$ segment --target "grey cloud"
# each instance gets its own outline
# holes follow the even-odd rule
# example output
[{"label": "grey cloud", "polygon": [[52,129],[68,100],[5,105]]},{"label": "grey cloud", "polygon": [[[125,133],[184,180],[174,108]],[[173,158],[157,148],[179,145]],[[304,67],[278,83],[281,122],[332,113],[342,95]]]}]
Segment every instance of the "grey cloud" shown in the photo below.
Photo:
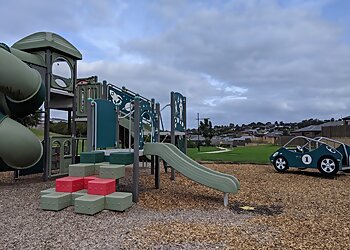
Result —
[{"label": "grey cloud", "polygon": [[[322,119],[347,115],[350,107],[350,87],[348,87],[350,80],[350,44],[342,39],[344,30],[336,24],[325,21],[321,15],[321,9],[328,1],[308,1],[307,6],[300,1],[291,1],[288,6],[280,6],[277,1],[262,1],[248,0],[222,1],[220,5],[199,1],[152,1],[143,3],[145,16],[150,16],[152,20],[127,20],[128,15],[136,12],[137,2],[95,1],[48,1],[44,4],[37,0],[29,1],[6,1],[6,11],[0,17],[0,21],[7,24],[2,26],[2,41],[14,41],[30,33],[45,30],[54,31],[65,37],[82,50],[84,58],[98,58],[94,60],[79,62],[78,72],[80,76],[98,75],[101,80],[106,80],[128,88],[149,98],[155,97],[163,106],[169,102],[170,91],[178,91],[187,96],[189,126],[196,126],[196,113],[210,117],[214,124],[247,123],[254,121],[293,121],[312,117]],[[157,21],[161,22],[154,33],[148,34],[144,28]],[[135,34],[139,31],[142,35],[123,38],[123,33],[129,29]]]},{"label": "grey cloud", "polygon": [[[329,115],[341,117],[350,105],[350,100],[340,97],[350,92],[345,86],[349,84],[350,78],[350,45],[341,41],[342,29],[323,20],[316,10],[297,8],[283,8],[275,4],[256,4],[256,1],[250,1],[250,6],[237,10],[235,5],[230,6],[226,9],[215,8],[196,11],[163,34],[153,38],[129,41],[121,45],[121,51],[137,54],[157,63],[201,74],[206,74],[225,83],[226,88],[231,85],[248,89],[244,95],[248,99],[239,101],[229,98],[229,94],[221,93],[223,98],[228,99],[220,105],[209,101],[206,111],[220,120],[219,115],[223,109],[228,113],[235,114],[237,122],[246,122],[258,119],[265,120],[284,119],[288,120]],[[208,93],[214,99],[218,97],[214,93]],[[223,115],[222,122],[230,121]]]},{"label": "grey cloud", "polygon": [[[68,1],[70,0],[52,1],[33,0],[29,1],[21,0],[15,0],[13,1],[0,1],[2,8],[2,12],[0,16],[0,22],[7,25],[2,25],[2,40],[14,42],[20,37],[23,37],[32,33],[40,31],[50,31],[58,33],[66,38],[68,36],[76,38],[84,39],[86,33],[86,41],[96,39],[103,34],[107,35],[113,32],[110,28],[116,25],[120,23],[119,16],[126,5],[123,1],[104,1],[82,0]],[[109,27],[109,32],[106,31],[105,27]]]},{"label": "grey cloud", "polygon": [[[124,86],[133,91],[147,98],[155,98],[157,102],[160,102],[162,107],[170,102],[170,91],[179,92],[186,96],[188,106],[195,111],[189,113],[189,120],[194,122],[194,117],[197,112],[204,112],[209,109],[204,104],[205,100],[212,95],[218,96],[223,92],[218,90],[207,82],[198,74],[152,63],[132,64],[109,62],[111,61],[103,61],[88,63],[83,61],[79,63],[78,67],[79,77],[84,77],[92,75],[98,75],[100,81],[104,80],[120,87]],[[164,117],[169,117],[169,114],[164,114]],[[169,125],[169,119],[164,123]],[[166,109],[163,113],[169,113]]]}]

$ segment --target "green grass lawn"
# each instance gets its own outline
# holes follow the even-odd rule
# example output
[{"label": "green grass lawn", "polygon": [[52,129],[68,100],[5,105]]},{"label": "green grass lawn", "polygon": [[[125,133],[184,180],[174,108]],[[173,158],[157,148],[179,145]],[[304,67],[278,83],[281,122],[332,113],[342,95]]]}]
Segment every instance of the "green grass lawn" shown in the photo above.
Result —
[{"label": "green grass lawn", "polygon": [[[44,130],[40,129],[32,128],[29,129],[41,140],[45,139],[44,138]],[[82,151],[82,140],[79,140],[78,143],[78,153],[79,155]],[[58,134],[56,133],[50,132],[50,136],[67,136],[65,135]],[[84,145],[84,151],[88,150],[87,149],[87,143],[85,140]]]},{"label": "green grass lawn", "polygon": [[[45,139],[44,138],[44,130],[42,129],[30,128],[31,131],[41,140]],[[50,132],[50,135],[53,136],[62,136],[61,134],[57,134],[57,133]]]},{"label": "green grass lawn", "polygon": [[239,163],[244,163],[265,164],[269,164],[269,156],[275,151],[279,148],[279,146],[271,145],[260,145],[258,146],[253,146],[237,147],[233,148],[228,151],[220,153],[209,154],[203,152],[213,151],[220,150],[214,147],[201,147],[201,151],[199,153],[197,148],[188,148],[187,152],[188,156],[195,160],[200,161],[219,161]]},{"label": "green grass lawn", "polygon": [[[188,148],[187,151],[188,156],[195,160],[200,161],[211,161],[241,163],[267,164],[269,164],[269,156],[275,151],[279,148],[279,146],[271,145],[261,145],[257,146],[253,146],[237,147],[233,148],[228,151],[224,151],[221,153],[214,153],[210,154],[205,152],[219,151],[220,149],[211,146],[207,147],[201,146],[199,153],[197,148]],[[34,128],[30,130],[41,140],[44,138],[44,130],[34,129]],[[80,153],[82,146],[82,142],[83,141],[79,140],[78,153]],[[51,136],[60,136],[60,134],[50,133]],[[85,140],[84,147],[86,151],[87,144]]]}]

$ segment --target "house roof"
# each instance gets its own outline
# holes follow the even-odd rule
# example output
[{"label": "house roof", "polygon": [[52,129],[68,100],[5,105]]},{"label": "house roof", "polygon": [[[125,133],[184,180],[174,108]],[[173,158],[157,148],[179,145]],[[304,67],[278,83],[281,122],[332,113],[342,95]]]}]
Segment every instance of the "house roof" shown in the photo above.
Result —
[{"label": "house roof", "polygon": [[199,138],[199,141],[203,141],[206,139],[201,135],[200,134],[199,137],[197,136],[199,135],[191,135],[190,134],[189,139],[192,141],[198,141],[198,138]]},{"label": "house roof", "polygon": [[312,125],[302,128],[298,129],[292,132],[321,132],[322,128],[321,125]]},{"label": "house roof", "polygon": [[282,131],[273,131],[275,132],[268,133],[264,136],[269,137],[278,137],[284,134],[283,133]]},{"label": "house roof", "polygon": [[312,125],[302,128],[298,129],[292,132],[320,132],[322,131],[322,127],[335,126],[339,126],[343,125],[343,121],[336,121],[332,122],[328,122],[323,124],[316,125]]}]

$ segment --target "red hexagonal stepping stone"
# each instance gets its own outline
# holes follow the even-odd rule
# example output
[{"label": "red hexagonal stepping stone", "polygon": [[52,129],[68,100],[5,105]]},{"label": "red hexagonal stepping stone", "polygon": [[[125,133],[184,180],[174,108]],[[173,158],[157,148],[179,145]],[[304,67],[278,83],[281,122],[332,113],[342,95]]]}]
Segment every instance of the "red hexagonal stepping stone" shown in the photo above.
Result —
[{"label": "red hexagonal stepping stone", "polygon": [[75,177],[67,176],[69,177],[65,177],[57,179],[56,180],[56,192],[68,192],[70,193],[78,191],[84,189],[84,178],[82,177]]},{"label": "red hexagonal stepping stone", "polygon": [[97,178],[99,179],[95,179],[88,182],[88,194],[101,195],[107,195],[112,193],[115,192],[116,188],[116,180],[114,179],[105,179]]},{"label": "red hexagonal stepping stone", "polygon": [[87,176],[85,177],[84,178],[84,189],[88,189],[88,183],[93,180],[98,179],[99,179],[98,176]]}]

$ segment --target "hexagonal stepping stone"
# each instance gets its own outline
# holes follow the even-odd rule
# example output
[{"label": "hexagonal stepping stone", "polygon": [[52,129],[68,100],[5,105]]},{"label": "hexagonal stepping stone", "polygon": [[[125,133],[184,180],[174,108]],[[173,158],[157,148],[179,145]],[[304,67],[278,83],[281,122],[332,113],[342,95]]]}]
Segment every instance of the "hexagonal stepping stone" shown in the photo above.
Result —
[{"label": "hexagonal stepping stone", "polygon": [[132,193],[120,192],[115,192],[111,194],[105,196],[105,209],[116,211],[124,211],[128,208],[132,206]]},{"label": "hexagonal stepping stone", "polygon": [[94,164],[84,163],[80,163],[76,164],[70,164],[69,167],[69,176],[81,177],[90,176],[95,174],[95,166]]},{"label": "hexagonal stepping stone", "polygon": [[43,190],[40,192],[40,196],[42,196],[46,194],[53,193],[51,192],[56,192],[56,188],[48,188],[50,189]]},{"label": "hexagonal stepping stone", "polygon": [[84,189],[88,189],[88,185],[89,181],[94,180],[99,178],[98,176],[94,175],[90,176],[88,176],[84,177]]},{"label": "hexagonal stepping stone", "polygon": [[82,214],[93,215],[103,210],[104,208],[105,198],[104,196],[96,195],[91,195],[87,194],[87,195],[82,196],[75,199],[75,212],[78,213]]},{"label": "hexagonal stepping stone", "polygon": [[88,194],[101,195],[107,195],[112,193],[115,192],[116,188],[116,180],[114,179],[104,179],[98,178],[100,179],[97,179],[89,181],[88,188]]},{"label": "hexagonal stepping stone", "polygon": [[63,209],[71,205],[71,202],[72,198],[71,193],[55,192],[51,192],[53,193],[46,194],[40,197],[40,205],[41,209],[45,210],[58,211]]},{"label": "hexagonal stepping stone", "polygon": [[100,178],[101,178],[119,179],[125,176],[125,165],[119,165],[111,164],[109,165],[104,165],[100,166],[99,174]]},{"label": "hexagonal stepping stone", "polygon": [[110,164],[125,165],[133,164],[134,160],[134,153],[132,152],[111,152],[110,155],[109,160]]},{"label": "hexagonal stepping stone", "polygon": [[68,192],[70,193],[78,191],[84,189],[84,179],[81,177],[75,177],[67,176],[69,177],[65,177],[57,179],[56,180],[56,192]]},{"label": "hexagonal stepping stone", "polygon": [[103,162],[105,157],[104,152],[100,151],[93,151],[91,152],[84,152],[80,153],[80,163],[98,163]]},{"label": "hexagonal stepping stone", "polygon": [[72,205],[75,205],[75,199],[85,195],[87,195],[87,189],[83,189],[76,192],[73,192],[72,195]]}]

